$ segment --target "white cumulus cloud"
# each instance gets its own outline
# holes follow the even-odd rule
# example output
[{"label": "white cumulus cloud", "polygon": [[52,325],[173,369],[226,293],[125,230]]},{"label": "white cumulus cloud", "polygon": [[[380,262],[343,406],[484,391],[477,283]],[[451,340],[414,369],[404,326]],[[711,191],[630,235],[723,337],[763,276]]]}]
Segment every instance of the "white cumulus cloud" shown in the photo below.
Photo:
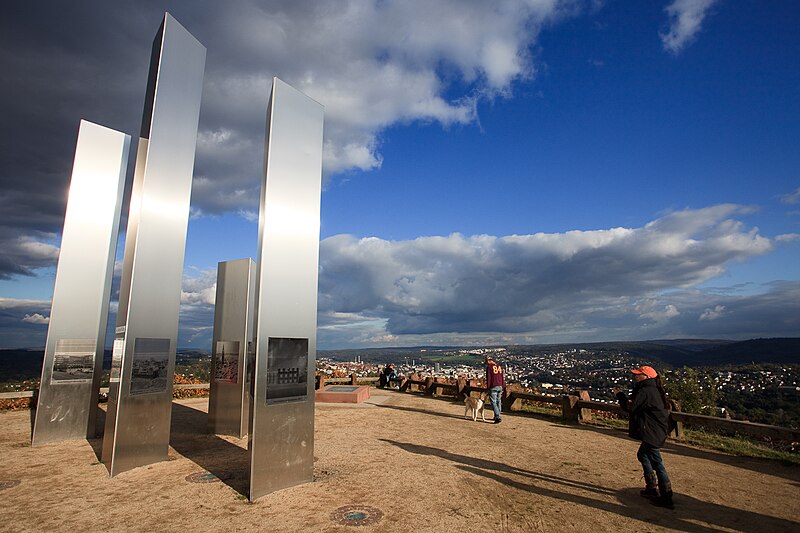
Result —
[{"label": "white cumulus cloud", "polygon": [[662,322],[680,315],[680,312],[674,304],[660,305],[655,299],[649,299],[643,302],[638,302],[635,307],[636,312],[639,314],[639,319],[644,320],[651,320],[657,322]]},{"label": "white cumulus cloud", "polygon": [[725,310],[725,305],[717,305],[712,309],[707,307],[700,316],[699,320],[715,320],[720,318],[723,314]]},{"label": "white cumulus cloud", "polygon": [[329,2],[240,2],[235,10],[212,2],[203,8],[214,15],[192,22],[193,31],[203,35],[209,50],[195,180],[192,201],[202,213],[216,213],[239,208],[252,209],[259,198],[256,189],[262,163],[266,103],[273,74],[325,105],[325,128],[323,166],[326,176],[349,170],[369,170],[382,166],[380,133],[397,123],[430,122],[449,127],[476,123],[478,102],[510,94],[515,81],[532,78],[537,69],[530,51],[544,25],[578,13],[572,0],[506,0],[490,2],[403,0],[337,0]]},{"label": "white cumulus cloud", "polygon": [[184,275],[182,282],[181,301],[181,305],[196,305],[213,306],[215,302],[216,292],[216,269],[210,269],[206,270],[196,270],[193,275]]},{"label": "white cumulus cloud", "polygon": [[790,193],[785,194],[780,197],[780,201],[785,204],[796,204],[800,203],[800,186],[797,189]]},{"label": "white cumulus cloud", "polygon": [[703,22],[710,10],[717,0],[674,0],[665,9],[669,18],[669,29],[660,35],[664,48],[675,54],[679,53],[701,31]]},{"label": "white cumulus cloud", "polygon": [[22,321],[28,323],[33,324],[44,325],[49,324],[49,317],[46,317],[38,313],[32,314],[26,314],[22,319]]}]

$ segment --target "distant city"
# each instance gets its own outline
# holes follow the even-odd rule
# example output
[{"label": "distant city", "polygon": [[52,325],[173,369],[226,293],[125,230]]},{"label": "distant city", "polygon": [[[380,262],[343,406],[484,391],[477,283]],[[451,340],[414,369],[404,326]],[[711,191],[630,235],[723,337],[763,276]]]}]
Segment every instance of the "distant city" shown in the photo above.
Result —
[{"label": "distant city", "polygon": [[800,426],[800,339],[759,339],[741,342],[697,340],[606,343],[575,345],[487,347],[473,348],[409,348],[319,352],[316,371],[328,375],[374,376],[389,362],[394,363],[399,375],[415,373],[422,376],[484,378],[483,360],[490,352],[504,368],[507,381],[541,393],[559,395],[580,390],[586,390],[594,401],[614,402],[612,387],[629,388],[634,384],[629,370],[645,364],[653,366],[661,373],[668,391],[673,398],[681,400],[687,411],[796,428]]},{"label": "distant city", "polygon": [[[503,365],[508,383],[518,383],[524,387],[560,394],[577,390],[588,390],[593,400],[612,400],[611,388],[616,387],[626,388],[633,385],[630,370],[644,364],[655,364],[650,360],[623,352],[611,354],[606,350],[575,348],[558,351],[533,352],[527,347],[435,350],[435,349],[420,350],[416,355],[407,355],[399,352],[396,360],[386,359],[387,363],[393,362],[399,375],[416,374],[450,378],[462,377],[479,379],[485,377],[481,361],[486,354],[492,354]],[[705,369],[700,375],[710,377],[720,391],[733,391],[755,393],[769,389],[800,394],[800,367],[796,364],[770,365],[770,370],[738,365],[736,369]],[[317,371],[331,376],[336,372],[361,376],[375,376],[386,364],[363,361],[366,355],[355,353],[349,361],[339,355],[334,357],[318,357]],[[473,359],[469,362],[432,362],[431,359],[447,358],[462,359],[466,357]],[[667,379],[680,370],[665,368],[661,371]]]},{"label": "distant city", "polygon": [[[387,363],[394,363],[398,374],[456,378],[480,379],[485,377],[483,363],[485,356],[491,353],[504,368],[507,381],[541,393],[559,395],[580,390],[587,390],[592,400],[613,402],[612,387],[629,388],[634,384],[629,370],[644,364],[653,366],[661,373],[671,396],[682,401],[687,411],[791,427],[800,427],[800,338],[783,339],[757,339],[740,342],[717,340],[687,340],[520,346],[382,348],[374,349],[317,351],[316,372],[331,377],[355,374],[360,377],[377,376]],[[0,350],[0,392],[37,389],[41,369],[42,351]],[[204,382],[210,381],[210,352],[195,350],[178,350],[175,373],[183,378]],[[110,352],[103,367],[110,368]]]}]

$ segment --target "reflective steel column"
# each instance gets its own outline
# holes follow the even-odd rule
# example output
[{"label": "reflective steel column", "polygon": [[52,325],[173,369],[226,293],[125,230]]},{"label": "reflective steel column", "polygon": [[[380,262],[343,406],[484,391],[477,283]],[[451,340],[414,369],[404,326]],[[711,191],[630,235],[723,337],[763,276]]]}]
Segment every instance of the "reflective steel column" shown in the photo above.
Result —
[{"label": "reflective steel column", "polygon": [[107,415],[103,445],[102,460],[112,476],[135,467],[167,459],[169,440],[174,367],[184,254],[206,49],[170,15],[166,14],[154,41],[128,222]]},{"label": "reflective steel column", "polygon": [[250,467],[250,501],[281,488],[311,481],[313,476],[314,401],[314,375],[316,336],[323,116],[322,106],[275,77],[268,110],[265,172],[260,201],[256,328],[256,365],[249,437]]},{"label": "reflective steel column", "polygon": [[209,432],[240,437],[247,435],[249,426],[250,388],[252,380],[252,369],[247,356],[253,352],[252,347],[256,265],[254,261],[249,259],[220,262],[218,266],[212,346],[212,359],[208,416]]},{"label": "reflective steel column", "polygon": [[82,120],[80,124],[57,269],[32,440],[33,445],[64,440],[94,437],[109,302],[122,198],[131,136]]}]

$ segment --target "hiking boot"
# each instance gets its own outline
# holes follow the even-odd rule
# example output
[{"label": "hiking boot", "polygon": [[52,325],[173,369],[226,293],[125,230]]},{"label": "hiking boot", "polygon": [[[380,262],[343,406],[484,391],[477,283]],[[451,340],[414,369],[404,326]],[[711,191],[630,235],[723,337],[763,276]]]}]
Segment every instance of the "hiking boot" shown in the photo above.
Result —
[{"label": "hiking boot", "polygon": [[640,494],[641,496],[649,499],[653,499],[658,497],[659,495],[658,490],[654,487],[645,487],[644,489],[640,490]]},{"label": "hiking boot", "polygon": [[673,494],[673,490],[662,490],[659,487],[659,497],[651,501],[656,506],[670,509],[674,509]]},{"label": "hiking boot", "polygon": [[645,476],[645,481],[646,487],[640,491],[640,496],[651,499],[657,498],[659,494],[657,488],[657,475],[655,471],[651,471],[649,475]]}]

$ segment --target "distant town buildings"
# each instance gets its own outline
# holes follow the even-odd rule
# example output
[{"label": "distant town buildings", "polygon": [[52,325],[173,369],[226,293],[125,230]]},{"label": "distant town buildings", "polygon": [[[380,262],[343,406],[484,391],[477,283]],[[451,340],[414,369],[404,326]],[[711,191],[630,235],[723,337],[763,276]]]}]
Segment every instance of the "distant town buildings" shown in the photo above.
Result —
[{"label": "distant town buildings", "polygon": [[[485,375],[482,357],[492,353],[504,367],[507,383],[517,383],[526,388],[556,394],[579,390],[587,390],[593,400],[613,401],[613,387],[632,388],[630,369],[653,362],[625,353],[611,353],[607,350],[571,349],[544,352],[528,347],[484,347],[479,348],[440,350],[428,349],[416,351],[421,358],[442,360],[451,357],[455,360],[463,360],[463,356],[476,356],[470,363],[440,361],[429,363],[410,358],[408,354],[400,354],[392,361],[399,375],[417,375],[451,378],[483,379]],[[800,367],[785,364],[766,371],[755,367],[743,367],[737,370],[699,370],[698,375],[702,378],[710,377],[719,391],[737,391],[755,393],[768,390],[779,390],[787,394],[800,393]],[[379,363],[363,361],[360,354],[349,363],[318,356],[317,371],[329,376],[348,376],[354,373],[360,377],[377,376],[389,360]],[[675,371],[660,369],[668,380]]]}]

